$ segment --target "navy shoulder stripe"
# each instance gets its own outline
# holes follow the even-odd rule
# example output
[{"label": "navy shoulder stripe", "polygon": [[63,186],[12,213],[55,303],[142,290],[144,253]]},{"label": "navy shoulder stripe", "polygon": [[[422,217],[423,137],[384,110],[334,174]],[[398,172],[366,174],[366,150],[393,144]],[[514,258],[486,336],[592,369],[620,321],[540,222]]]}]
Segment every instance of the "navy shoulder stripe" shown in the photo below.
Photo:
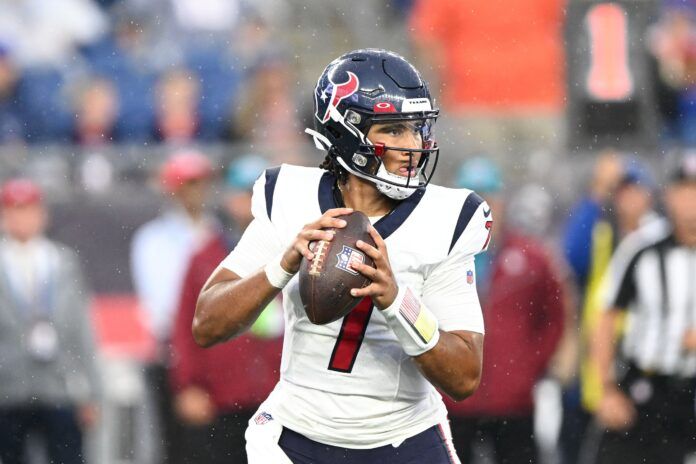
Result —
[{"label": "navy shoulder stripe", "polygon": [[273,203],[273,198],[277,180],[281,167],[279,166],[277,167],[270,168],[265,171],[265,194],[266,206],[267,214],[270,221],[271,217]]},{"label": "navy shoulder stripe", "polygon": [[467,197],[463,205],[458,218],[448,253],[450,252],[466,228],[474,214],[483,200],[479,195],[472,191]]}]

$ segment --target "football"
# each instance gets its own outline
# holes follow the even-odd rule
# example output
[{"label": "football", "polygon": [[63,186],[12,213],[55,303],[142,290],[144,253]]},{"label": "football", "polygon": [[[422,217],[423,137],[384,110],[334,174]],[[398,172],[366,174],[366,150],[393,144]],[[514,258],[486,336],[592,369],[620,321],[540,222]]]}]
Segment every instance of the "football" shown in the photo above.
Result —
[{"label": "football", "polygon": [[374,242],[368,231],[371,224],[365,214],[357,211],[347,215],[337,217],[346,220],[346,227],[337,229],[332,241],[316,241],[309,244],[310,249],[314,254],[314,260],[303,259],[299,272],[299,286],[301,299],[307,316],[312,323],[322,325],[335,321],[345,316],[360,302],[361,298],[355,298],[350,293],[351,288],[362,288],[370,284],[369,280],[350,266],[354,263],[363,263],[374,267],[374,261],[356,247],[358,239],[375,246]]}]

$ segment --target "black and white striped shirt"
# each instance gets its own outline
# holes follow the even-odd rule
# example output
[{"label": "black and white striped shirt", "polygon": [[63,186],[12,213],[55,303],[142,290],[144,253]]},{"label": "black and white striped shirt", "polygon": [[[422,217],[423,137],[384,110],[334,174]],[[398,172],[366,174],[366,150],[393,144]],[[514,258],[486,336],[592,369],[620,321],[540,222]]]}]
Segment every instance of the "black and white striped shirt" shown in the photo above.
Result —
[{"label": "black and white striped shirt", "polygon": [[696,352],[688,352],[682,349],[682,342],[685,332],[691,328],[696,328],[696,248],[690,248],[677,243],[670,228],[664,223],[655,225],[648,231],[643,230],[628,239],[617,250],[612,260],[606,307],[627,309],[629,313],[622,349],[624,359],[635,364],[642,370],[658,374],[696,377]]}]

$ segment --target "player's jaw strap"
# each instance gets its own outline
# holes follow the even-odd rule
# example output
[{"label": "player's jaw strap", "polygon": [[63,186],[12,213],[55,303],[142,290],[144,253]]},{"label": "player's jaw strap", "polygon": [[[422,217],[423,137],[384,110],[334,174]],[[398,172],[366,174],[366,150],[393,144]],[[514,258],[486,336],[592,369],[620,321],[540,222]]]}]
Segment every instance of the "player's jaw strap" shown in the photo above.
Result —
[{"label": "player's jaw strap", "polygon": [[439,339],[438,321],[434,314],[418,299],[413,291],[408,286],[401,286],[396,298],[392,304],[382,312],[388,324],[396,335],[404,350],[409,356],[418,356],[433,348],[437,343]]},{"label": "player's jaw strap", "polygon": [[313,137],[313,140],[316,148],[323,151],[327,151],[331,148],[332,144],[328,138],[316,131],[306,127],[305,132]]}]

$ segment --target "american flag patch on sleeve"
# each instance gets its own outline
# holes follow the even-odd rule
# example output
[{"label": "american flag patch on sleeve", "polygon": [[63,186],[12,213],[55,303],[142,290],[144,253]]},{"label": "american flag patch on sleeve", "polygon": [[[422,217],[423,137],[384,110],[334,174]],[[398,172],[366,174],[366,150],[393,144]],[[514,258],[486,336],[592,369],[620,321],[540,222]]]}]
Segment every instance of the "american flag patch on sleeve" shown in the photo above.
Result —
[{"label": "american flag patch on sleeve", "polygon": [[273,420],[273,418],[270,413],[264,412],[259,412],[254,418],[254,422],[258,425],[262,425],[267,423]]},{"label": "american flag patch on sleeve", "polygon": [[409,287],[406,292],[399,308],[399,312],[422,341],[427,344],[434,336],[437,329],[437,322],[431,312],[424,308],[419,300],[413,294]]}]

